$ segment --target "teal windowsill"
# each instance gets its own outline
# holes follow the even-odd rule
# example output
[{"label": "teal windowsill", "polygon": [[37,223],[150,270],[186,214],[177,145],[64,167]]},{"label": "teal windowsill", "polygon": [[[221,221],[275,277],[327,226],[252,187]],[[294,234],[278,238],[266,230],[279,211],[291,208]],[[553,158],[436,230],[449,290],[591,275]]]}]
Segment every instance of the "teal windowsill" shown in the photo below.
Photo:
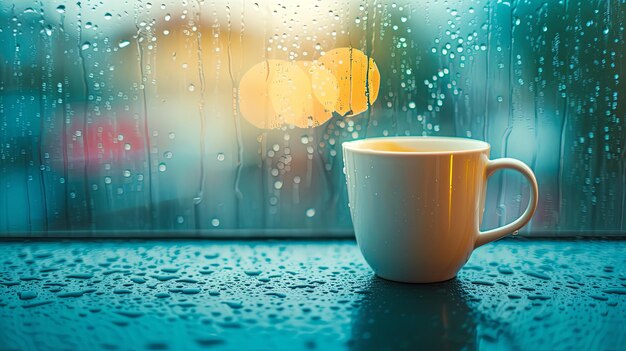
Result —
[{"label": "teal windowsill", "polygon": [[338,350],[431,349],[626,349],[626,241],[509,239],[490,244],[475,251],[468,263],[454,280],[438,284],[414,285],[394,283],[375,277],[362,258],[354,240],[205,241],[199,240],[123,241],[117,240],[69,241],[7,241],[0,244],[0,350],[29,349],[123,350],[156,349],[292,350],[303,349]]}]

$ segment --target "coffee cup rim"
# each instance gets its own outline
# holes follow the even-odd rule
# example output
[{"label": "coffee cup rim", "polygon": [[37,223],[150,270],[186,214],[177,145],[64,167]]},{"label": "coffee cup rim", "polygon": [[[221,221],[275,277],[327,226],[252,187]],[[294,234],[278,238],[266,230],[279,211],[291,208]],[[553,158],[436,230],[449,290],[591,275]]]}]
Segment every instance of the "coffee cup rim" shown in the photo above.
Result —
[{"label": "coffee cup rim", "polygon": [[[490,150],[490,144],[484,141],[475,139],[458,137],[424,136],[393,136],[391,137],[378,137],[368,138],[344,142],[342,144],[343,149],[358,153],[388,155],[441,155],[460,154],[482,152]],[[397,140],[434,141],[445,142],[445,141],[469,144],[473,144],[473,147],[469,147],[456,149],[431,151],[401,151],[379,150],[368,148],[364,148],[363,144],[374,141],[379,141],[384,140],[392,141]]]}]

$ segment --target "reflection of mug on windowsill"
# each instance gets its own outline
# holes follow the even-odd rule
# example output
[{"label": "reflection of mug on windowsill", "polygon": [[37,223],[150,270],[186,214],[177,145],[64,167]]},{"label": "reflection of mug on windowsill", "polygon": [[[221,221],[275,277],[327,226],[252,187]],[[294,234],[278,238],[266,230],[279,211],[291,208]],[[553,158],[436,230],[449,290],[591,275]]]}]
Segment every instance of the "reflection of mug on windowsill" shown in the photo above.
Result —
[{"label": "reflection of mug on windowsill", "polygon": [[475,349],[478,345],[477,335],[478,313],[469,305],[469,295],[463,288],[460,281],[456,279],[441,283],[429,285],[417,285],[399,284],[381,279],[377,277],[372,277],[366,296],[353,319],[352,334],[349,344],[350,348],[356,350],[383,350],[410,349],[441,350]]}]

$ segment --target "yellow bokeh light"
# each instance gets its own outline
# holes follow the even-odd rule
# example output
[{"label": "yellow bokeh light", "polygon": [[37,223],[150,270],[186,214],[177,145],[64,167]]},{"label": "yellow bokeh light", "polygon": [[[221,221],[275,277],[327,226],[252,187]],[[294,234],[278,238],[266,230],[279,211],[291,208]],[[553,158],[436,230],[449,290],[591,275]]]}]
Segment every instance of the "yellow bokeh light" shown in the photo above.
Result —
[{"label": "yellow bokeh light", "polygon": [[244,118],[257,127],[263,129],[277,128],[284,124],[288,124],[303,128],[315,126],[322,124],[332,117],[333,109],[339,95],[337,80],[330,72],[318,63],[309,61],[293,62],[278,60],[270,60],[257,64],[245,73],[240,82],[239,93],[239,101],[240,111]]},{"label": "yellow bokeh light", "polygon": [[246,72],[241,79],[239,89],[239,108],[241,113],[246,120],[258,128],[265,129],[278,128],[281,124],[281,120],[273,107],[269,97],[269,92],[272,79],[272,74],[276,70],[272,68],[279,62],[276,60],[267,60],[269,61],[259,63],[255,65]]},{"label": "yellow bokeh light", "polygon": [[306,127],[312,110],[310,98],[311,94],[311,81],[308,75],[297,63],[279,60],[269,60],[257,64],[245,73],[240,82],[239,91],[239,103],[240,111],[244,118],[257,127],[263,129],[271,129],[278,128],[284,124],[294,125],[300,127]]},{"label": "yellow bokeh light", "polygon": [[[351,116],[364,112],[376,99],[378,95],[380,82],[380,73],[373,59],[368,59],[366,55],[360,50],[352,48],[337,48],[327,52],[319,60],[338,80],[340,94],[335,106],[334,110],[342,116],[346,115]],[[366,83],[369,91],[369,100],[366,94]]]},{"label": "yellow bokeh light", "polygon": [[284,123],[299,126],[307,119],[307,107],[308,103],[307,98],[310,93],[310,81],[306,73],[301,69],[299,65],[293,62],[281,61],[274,61],[276,62],[270,69],[270,78],[269,95],[271,103],[278,116],[279,120]]},{"label": "yellow bokeh light", "polygon": [[299,127],[314,127],[323,124],[332,117],[334,106],[339,96],[339,90],[337,80],[333,74],[319,63],[311,61],[299,61],[298,64],[303,71],[307,73],[310,85],[310,90],[307,99],[305,115],[305,119],[300,121],[296,121],[295,125]]}]

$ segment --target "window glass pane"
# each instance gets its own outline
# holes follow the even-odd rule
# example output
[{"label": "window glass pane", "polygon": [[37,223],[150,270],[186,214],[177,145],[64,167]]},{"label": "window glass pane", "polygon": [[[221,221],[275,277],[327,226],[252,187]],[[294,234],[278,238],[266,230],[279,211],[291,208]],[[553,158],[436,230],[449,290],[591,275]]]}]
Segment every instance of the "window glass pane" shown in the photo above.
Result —
[{"label": "window glass pane", "polygon": [[[342,167],[341,142],[367,137],[401,135],[453,135],[486,140],[492,144],[491,157],[517,157],[532,166],[539,180],[541,199],[537,213],[523,234],[626,233],[626,110],[623,103],[625,6],[623,1],[349,1],[78,1],[1,1],[0,7],[0,233],[61,231],[177,233],[181,232],[226,233],[345,234],[352,230]],[[519,175],[505,172],[495,175],[489,183],[483,227],[488,228],[515,219],[525,207],[529,187]]]}]

